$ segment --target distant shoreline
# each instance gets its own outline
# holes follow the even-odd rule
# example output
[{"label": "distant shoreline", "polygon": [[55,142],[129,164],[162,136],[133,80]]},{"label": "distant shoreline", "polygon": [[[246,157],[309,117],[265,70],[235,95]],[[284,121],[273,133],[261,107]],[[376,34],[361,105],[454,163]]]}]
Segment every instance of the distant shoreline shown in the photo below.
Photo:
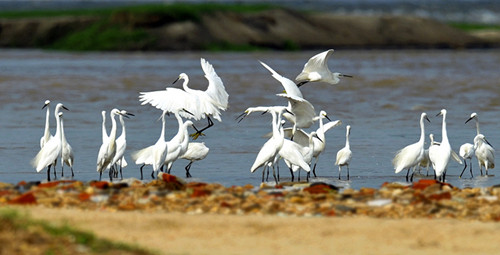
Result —
[{"label": "distant shoreline", "polygon": [[285,50],[306,50],[330,48],[344,49],[449,49],[482,48],[500,48],[500,28],[493,26],[474,26],[474,24],[454,24],[453,26],[430,19],[413,16],[371,15],[343,15],[312,12],[301,12],[269,5],[176,4],[166,5],[155,4],[129,7],[118,7],[105,9],[21,11],[0,12],[0,48],[35,48],[76,51],[175,51],[197,50],[220,51]]}]

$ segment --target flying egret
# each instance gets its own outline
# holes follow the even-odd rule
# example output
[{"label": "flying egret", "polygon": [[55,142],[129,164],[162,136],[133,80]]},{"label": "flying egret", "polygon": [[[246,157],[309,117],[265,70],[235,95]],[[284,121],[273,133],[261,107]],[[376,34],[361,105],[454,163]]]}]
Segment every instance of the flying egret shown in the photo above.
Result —
[{"label": "flying egret", "polygon": [[[421,161],[424,156],[425,148],[424,150],[425,136],[425,129],[424,120],[430,121],[427,116],[426,112],[422,112],[420,119],[420,139],[415,143],[408,145],[402,149],[398,151],[392,161],[395,171],[395,173],[400,173],[403,169],[407,169],[406,181],[410,180],[409,179],[409,175],[410,169],[414,167]],[[412,173],[411,180],[412,182],[414,173]]]},{"label": "flying egret", "polygon": [[495,155],[494,150],[490,143],[488,142],[483,134],[478,134],[474,139],[474,146],[476,158],[478,159],[479,167],[480,167],[481,175],[483,175],[482,169],[484,165],[486,171],[486,176],[488,176],[488,169],[491,169],[495,167]]},{"label": "flying egret", "polygon": [[[133,152],[131,156],[137,165],[142,164],[140,168],[141,180],[143,179],[143,167],[146,165],[152,165],[153,169],[153,173],[157,172],[163,166],[167,152],[167,142],[165,139],[165,115],[168,111],[163,111],[162,116],[161,114],[162,126],[160,136],[156,142],[156,143],[152,145],[137,151]],[[152,173],[152,178],[155,178]]]},{"label": "flying egret", "polygon": [[209,152],[209,148],[206,146],[204,142],[189,142],[188,145],[186,152],[179,158],[183,159],[187,159],[186,160],[190,161],[186,167],[185,166],[186,173],[186,177],[189,178],[193,176],[190,173],[190,169],[193,162],[197,161],[202,160],[207,156]]},{"label": "flying egret", "polygon": [[443,115],[442,126],[442,140],[439,145],[431,146],[429,149],[429,158],[432,164],[433,168],[435,172],[435,177],[442,179],[443,183],[445,181],[446,173],[446,169],[450,159],[452,150],[448,139],[446,125],[446,116],[447,112],[446,109],[442,109],[436,116]]},{"label": "flying egret", "polygon": [[65,177],[64,176],[64,166],[65,164],[69,166],[73,175],[70,177],[74,177],[73,165],[74,163],[74,155],[73,150],[71,146],[67,141],[65,134],[64,127],[64,121],[62,117],[61,117],[60,121],[61,129],[61,141],[62,145],[61,160],[61,167],[62,165],[61,176]]},{"label": "flying egret", "polygon": [[472,158],[473,157],[475,152],[474,147],[474,145],[470,143],[466,143],[462,145],[461,145],[459,150],[459,154],[460,156],[463,160],[464,165],[465,165],[459,177],[460,178],[461,178],[467,166],[466,160],[468,159],[470,168],[471,178],[473,177],[472,166],[471,162]]},{"label": "flying egret", "polygon": [[349,164],[352,157],[352,152],[350,149],[349,138],[351,126],[347,124],[346,129],[346,140],[345,147],[344,147],[337,152],[335,165],[339,165],[339,181],[341,178],[341,167],[346,165],[347,169],[347,180],[349,180]]},{"label": "flying egret", "polygon": [[121,178],[122,179],[123,179],[122,170],[122,168],[126,167],[127,165],[124,155],[127,146],[126,139],[126,128],[124,118],[123,116],[135,116],[135,115],[124,110],[121,110],[121,115],[119,115],[119,119],[122,129],[121,134],[116,140],[116,153],[111,163],[108,167],[115,165],[114,170],[115,168],[115,176],[116,178],[118,174],[117,171],[118,165]]},{"label": "flying egret", "polygon": [[53,167],[55,173],[57,161],[61,154],[62,149],[61,138],[61,122],[62,114],[60,114],[60,109],[62,108],[66,109],[62,103],[58,103],[55,108],[54,113],[56,121],[56,130],[55,135],[50,137],[50,138],[44,145],[40,150],[32,161],[32,166],[35,167],[36,171],[39,172],[47,166],[47,180],[50,181],[50,168]]},{"label": "flying egret", "polygon": [[[479,122],[477,113],[473,112],[465,123],[469,122],[470,120],[474,119],[476,123],[476,128],[477,134],[474,140],[474,146],[476,158],[477,158],[481,173],[483,175],[482,169],[484,165],[486,169],[486,176],[488,168],[494,168],[494,157],[495,151],[493,147],[487,142],[480,137],[485,137],[484,135],[480,136]],[[477,142],[480,144],[476,145],[476,138],[478,139]]]},{"label": "flying egret", "polygon": [[266,64],[260,61],[259,61],[266,69],[270,71],[273,77],[281,83],[284,89],[286,94],[297,97],[302,98],[303,98],[303,96],[300,90],[295,83],[291,80],[287,78],[282,76],[279,74]]},{"label": "flying egret", "polygon": [[271,166],[273,170],[273,175],[276,183],[278,183],[278,180],[276,176],[275,167],[277,161],[279,157],[279,152],[283,145],[284,141],[284,135],[282,131],[283,127],[280,125],[282,112],[286,109],[283,107],[269,107],[268,113],[269,111],[272,116],[272,124],[273,136],[267,141],[263,145],[258,153],[256,158],[253,164],[250,169],[252,173],[256,171],[260,167],[264,166],[262,178],[262,181],[264,181],[265,168]]},{"label": "flying egret", "polygon": [[214,125],[210,117],[211,116],[220,122],[220,110],[226,110],[228,103],[228,95],[222,81],[215,71],[212,65],[201,57],[201,66],[209,83],[206,91],[195,90],[188,87],[189,79],[186,73],[181,73],[174,83],[180,80],[184,80],[183,85],[183,90],[171,87],[161,91],[141,92],[139,98],[143,105],[148,103],[157,108],[166,111],[174,113],[183,109],[188,111],[192,114],[180,113],[183,118],[191,118],[198,120],[206,117],[209,125],[199,130],[192,136],[195,140],[203,131]]},{"label": "flying egret", "polygon": [[[101,181],[102,173],[112,161],[116,153],[116,121],[115,116],[122,115],[121,111],[115,108],[110,112],[110,116],[112,123],[112,127],[109,135],[109,139],[102,143],[99,150],[97,160],[97,164],[96,171],[100,173],[99,179]],[[115,167],[111,166],[109,176],[111,181],[112,180],[114,168]],[[128,118],[127,114],[122,116],[124,116]]]},{"label": "flying egret", "polygon": [[301,86],[308,82],[324,82],[332,84],[336,84],[340,81],[339,77],[347,77],[352,78],[352,76],[336,72],[334,73],[331,72],[328,67],[328,60],[335,50],[329,49],[310,58],[304,67],[301,73],[296,77],[296,81],[298,82],[297,87]]},{"label": "flying egret", "polygon": [[40,148],[42,148],[46,142],[50,139],[51,135],[50,130],[50,120],[49,122],[50,116],[50,110],[49,103],[50,105],[50,100],[46,100],[42,109],[47,108],[46,111],[45,127],[44,131],[44,135],[41,137],[40,142]]}]

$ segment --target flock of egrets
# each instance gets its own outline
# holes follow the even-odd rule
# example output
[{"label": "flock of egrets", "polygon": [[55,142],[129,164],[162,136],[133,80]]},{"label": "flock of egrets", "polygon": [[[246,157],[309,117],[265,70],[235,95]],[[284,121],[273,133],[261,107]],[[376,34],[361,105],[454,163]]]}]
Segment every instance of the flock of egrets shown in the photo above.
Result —
[{"label": "flock of egrets", "polygon": [[[269,138],[260,149],[250,169],[251,173],[262,167],[262,181],[264,181],[266,170],[272,169],[275,182],[279,182],[278,160],[283,159],[288,167],[294,181],[294,172],[305,170],[309,179],[310,171],[316,176],[316,165],[320,155],[325,149],[326,138],[325,132],[343,123],[339,120],[331,121],[323,110],[316,114],[314,107],[301,93],[300,87],[309,82],[323,82],[336,85],[342,77],[352,76],[330,71],[327,64],[333,50],[331,49],[311,57],[294,81],[282,76],[264,63],[260,62],[284,88],[285,92],[276,96],[288,99],[288,105],[248,107],[237,119],[241,121],[253,112],[270,113],[272,118]],[[185,168],[187,177],[191,177],[189,170],[193,162],[204,159],[210,150],[204,143],[189,141],[188,126],[197,130],[192,136],[193,140],[199,137],[203,131],[214,125],[212,118],[221,122],[221,112],[227,109],[229,96],[222,81],[210,63],[201,57],[201,66],[209,85],[205,91],[188,88],[189,78],[185,73],[181,73],[175,82],[183,80],[182,89],[168,86],[165,90],[146,92],[140,92],[139,99],[142,105],[149,104],[161,110],[162,127],[160,135],[156,143],[131,154],[135,164],[140,165],[141,180],[143,177],[143,166],[152,165],[152,179],[160,170],[170,172],[173,163],[179,159],[187,159],[189,163]],[[458,155],[451,150],[446,131],[446,110],[442,109],[439,114],[443,116],[442,127],[442,143],[434,142],[432,134],[430,148],[424,149],[425,135],[424,120],[428,120],[426,112],[421,114],[420,123],[421,132],[419,141],[399,150],[393,160],[396,174],[407,168],[406,179],[412,178],[416,167],[433,167],[435,178],[445,179],[448,162],[451,157],[462,163]],[[106,126],[106,112],[102,111],[102,144],[99,150],[96,169],[101,180],[103,171],[109,169],[109,179],[117,178],[127,164],[124,155],[126,148],[126,136],[125,119],[134,115],[124,110],[114,109],[110,111],[111,129],[108,134]],[[31,163],[38,172],[47,168],[47,178],[50,182],[50,169],[53,168],[56,177],[55,165],[60,158],[62,168],[61,173],[64,177],[64,165],[69,165],[73,174],[73,152],[64,135],[64,126],[62,109],[67,109],[61,102],[55,106],[56,132],[52,136],[49,129],[50,108],[48,99],[43,108],[47,107],[45,131],[40,141],[40,150]],[[466,122],[476,119],[477,135],[474,139],[474,144],[463,144],[459,153],[465,164],[461,177],[467,166],[466,160],[476,156],[482,173],[483,165],[487,170],[494,167],[494,150],[480,132],[477,114],[473,113]],[[347,179],[349,179],[349,165],[352,155],[349,143],[350,125],[346,125],[346,146],[337,152],[335,165],[339,167],[339,179],[341,179],[341,170],[344,165],[347,169]],[[168,142],[165,137],[165,114],[173,114],[178,122],[178,132]],[[197,129],[191,120],[196,121],[207,118],[208,124],[205,128]],[[122,129],[121,134],[118,138],[116,117],[118,115]],[[311,132],[305,131],[315,123],[319,122],[319,128]],[[288,121],[291,127],[283,128]],[[408,175],[413,168],[412,177]],[[330,122],[324,123],[325,117]]]}]

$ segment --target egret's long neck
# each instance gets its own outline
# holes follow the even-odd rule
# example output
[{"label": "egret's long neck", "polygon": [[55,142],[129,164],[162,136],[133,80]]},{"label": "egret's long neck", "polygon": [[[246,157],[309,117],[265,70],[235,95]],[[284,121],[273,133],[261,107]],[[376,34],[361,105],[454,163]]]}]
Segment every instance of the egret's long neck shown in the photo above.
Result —
[{"label": "egret's long neck", "polygon": [[346,135],[346,141],[345,146],[346,148],[350,148],[349,137],[350,130],[347,130]]},{"label": "egret's long neck", "polygon": [[449,143],[448,140],[446,124],[446,113],[443,114],[442,131],[442,142],[445,143],[445,142]]},{"label": "egret's long neck", "polygon": [[50,135],[49,125],[50,125],[49,121],[50,117],[50,110],[48,106],[47,105],[46,115],[45,128],[44,133],[44,137],[47,139]]},{"label": "egret's long neck", "polygon": [[319,129],[317,133],[318,137],[322,140],[324,141],[325,139],[325,134],[323,121],[323,117],[320,117],[319,122]]},{"label": "egret's long neck", "polygon": [[183,121],[179,114],[176,112],[174,114],[178,122],[178,131],[174,138],[179,140],[179,142],[182,142],[184,138],[184,133],[187,133],[187,126],[185,126]]},{"label": "egret's long neck", "polygon": [[419,143],[422,143],[423,144],[425,140],[425,133],[424,120],[424,116],[422,116],[420,120],[420,125],[421,133]]},{"label": "egret's long neck", "polygon": [[121,136],[124,136],[122,137],[126,138],[126,131],[125,122],[123,118],[124,117],[120,115],[120,122],[122,127],[122,131]]},{"label": "egret's long neck", "polygon": [[102,120],[102,137],[103,139],[108,137],[108,136],[105,124],[106,122],[106,118],[104,112],[102,115],[103,122]]},{"label": "egret's long neck", "polygon": [[55,137],[59,138],[60,140],[62,139],[61,132],[61,126],[62,126],[61,124],[62,120],[58,114],[55,115],[56,121],[56,130]]},{"label": "egret's long neck", "polygon": [[481,134],[480,133],[479,122],[476,118],[476,125],[477,135]]},{"label": "egret's long neck", "polygon": [[187,75],[183,77],[184,81],[183,80],[183,85],[182,85],[184,90],[189,93],[190,91],[191,93],[192,89],[188,87],[189,79]]},{"label": "egret's long neck", "polygon": [[116,123],[116,119],[115,119],[113,114],[111,114],[112,127],[110,132],[110,136],[109,137],[111,141],[114,141],[116,138],[116,130],[117,132]]},{"label": "egret's long neck", "polygon": [[64,121],[61,117],[60,122],[60,127],[61,131],[60,129],[61,135],[61,140],[63,141],[67,140],[65,138],[64,125]]},{"label": "egret's long neck", "polygon": [[159,139],[159,141],[165,141],[164,136],[165,138],[165,116],[163,113],[162,118],[162,128],[161,133]]}]

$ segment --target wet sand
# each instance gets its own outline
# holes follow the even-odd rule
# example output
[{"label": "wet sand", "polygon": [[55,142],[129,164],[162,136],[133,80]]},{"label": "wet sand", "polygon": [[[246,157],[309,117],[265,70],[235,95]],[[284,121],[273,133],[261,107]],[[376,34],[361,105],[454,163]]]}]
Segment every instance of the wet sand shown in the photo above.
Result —
[{"label": "wet sand", "polygon": [[121,242],[132,243],[155,250],[162,254],[333,254],[333,252],[343,254],[427,254],[439,252],[441,254],[498,254],[500,229],[499,223],[449,219],[379,219],[360,216],[350,217],[306,217],[263,215],[190,215],[178,213],[105,211],[92,211],[77,209],[54,209],[38,206],[25,206],[18,209],[29,213],[34,219],[43,219],[59,224],[68,224],[79,229],[91,231],[98,236]]}]

